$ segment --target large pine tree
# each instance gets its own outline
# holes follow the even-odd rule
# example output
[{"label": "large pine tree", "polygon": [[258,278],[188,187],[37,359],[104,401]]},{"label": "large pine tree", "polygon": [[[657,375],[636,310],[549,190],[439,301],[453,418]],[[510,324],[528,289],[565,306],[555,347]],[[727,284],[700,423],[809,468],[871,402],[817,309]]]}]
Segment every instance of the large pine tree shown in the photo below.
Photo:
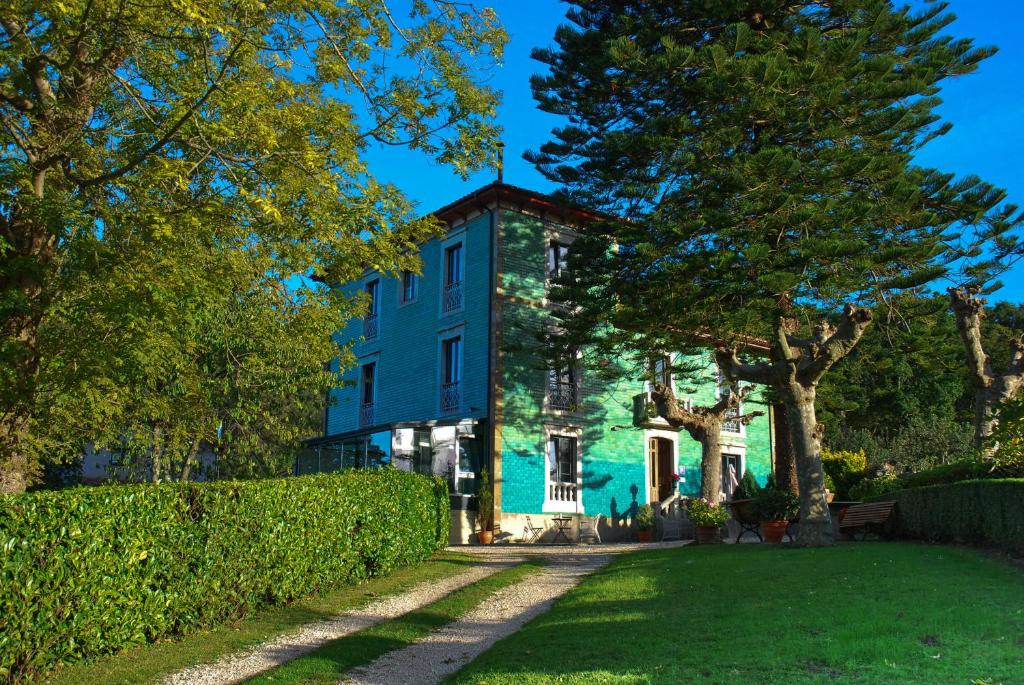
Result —
[{"label": "large pine tree", "polygon": [[[854,347],[872,320],[870,306],[894,291],[924,283],[941,274],[943,246],[958,225],[983,222],[1001,232],[1014,221],[1013,208],[1000,206],[1005,194],[975,178],[961,179],[913,164],[913,152],[950,128],[934,114],[940,82],[972,71],[995,50],[941,34],[952,18],[939,3],[917,13],[884,0],[707,0],[580,2],[569,11],[570,24],[558,28],[555,48],[534,53],[551,71],[531,83],[541,108],[569,119],[530,160],[571,199],[629,219],[595,225],[576,246],[575,282],[567,284],[565,329],[579,340],[606,321],[625,333],[617,337],[622,345],[656,350],[685,348],[699,339],[716,345],[716,360],[729,378],[766,385],[784,405],[797,461],[801,499],[801,544],[828,544],[832,538],[820,459],[820,427],[815,416],[815,390],[822,376]],[[747,357],[742,345],[752,337],[768,343],[768,357]]]}]

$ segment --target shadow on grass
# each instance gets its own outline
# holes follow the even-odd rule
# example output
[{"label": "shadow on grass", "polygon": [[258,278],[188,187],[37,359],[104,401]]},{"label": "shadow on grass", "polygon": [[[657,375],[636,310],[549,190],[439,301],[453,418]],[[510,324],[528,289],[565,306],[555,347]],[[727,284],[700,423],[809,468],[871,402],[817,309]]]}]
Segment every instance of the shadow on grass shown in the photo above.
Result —
[{"label": "shadow on grass", "polygon": [[662,550],[625,555],[562,598],[551,611],[499,643],[448,681],[456,683],[698,683],[870,683],[1021,682],[1024,662],[1024,577],[1015,569],[969,550],[910,544],[862,543],[817,550],[748,545]]}]

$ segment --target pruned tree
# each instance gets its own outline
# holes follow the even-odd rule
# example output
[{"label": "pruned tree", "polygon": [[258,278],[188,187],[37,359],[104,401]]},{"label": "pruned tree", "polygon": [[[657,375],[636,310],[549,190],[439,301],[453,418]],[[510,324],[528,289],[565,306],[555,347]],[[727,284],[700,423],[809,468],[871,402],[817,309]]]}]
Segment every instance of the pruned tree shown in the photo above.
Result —
[{"label": "pruned tree", "polygon": [[[256,285],[263,274],[280,285],[303,277],[294,302],[354,311],[329,292],[331,285],[353,278],[369,266],[382,270],[416,267],[412,246],[441,229],[433,218],[412,219],[412,206],[395,187],[376,181],[364,155],[369,145],[408,146],[464,174],[495,159],[497,129],[492,121],[499,95],[482,82],[499,59],[506,37],[493,11],[446,0],[416,2],[400,14],[383,0],[147,3],[130,0],[13,0],[0,10],[0,491],[22,490],[39,469],[34,448],[41,396],[73,392],[58,372],[71,370],[77,382],[83,370],[50,363],[47,381],[58,384],[40,390],[44,350],[77,345],[80,340],[44,340],[41,336],[68,328],[47,318],[59,316],[101,261],[126,274],[149,265],[132,261],[138,241],[155,246],[179,229],[215,258],[195,275],[214,285],[221,270],[245,269]],[[143,316],[120,322],[125,330],[174,323]],[[187,283],[156,282],[153,293],[185,292]],[[148,271],[154,279],[181,273],[173,269]],[[326,340],[333,331],[320,329],[314,334]]]},{"label": "pruned tree", "polygon": [[[731,379],[765,385],[784,404],[797,467],[801,502],[800,545],[830,544],[832,537],[820,457],[821,430],[815,412],[816,387],[827,372],[853,349],[872,320],[872,307],[898,291],[927,284],[945,272],[942,255],[952,231],[982,222],[1006,228],[1020,221],[1016,208],[1002,205],[1006,194],[974,177],[962,179],[914,164],[913,152],[950,128],[934,112],[942,80],[971,72],[994,51],[941,33],[953,19],[939,3],[919,11],[884,0],[767,2],[651,2],[628,0],[612,4],[576,1],[556,35],[557,48],[533,53],[551,70],[531,82],[541,108],[569,119],[531,159],[548,178],[562,186],[565,197],[625,219],[594,224],[577,243],[586,254],[586,271],[572,291],[571,308],[584,329],[594,326],[597,312],[646,346],[680,350],[700,339],[716,343],[718,363]],[[743,358],[744,337],[768,341],[768,359]]]},{"label": "pruned tree", "polygon": [[687,405],[678,401],[672,388],[661,383],[654,383],[651,396],[658,415],[674,428],[684,430],[701,445],[701,497],[711,503],[718,504],[720,500],[722,475],[721,464],[722,457],[721,444],[723,423],[727,420],[747,425],[755,418],[765,414],[761,411],[737,413],[745,398],[756,389],[754,385],[745,385],[737,391],[730,388],[714,405],[706,406]]},{"label": "pruned tree", "polygon": [[967,287],[952,287],[948,289],[952,310],[955,316],[958,330],[964,346],[967,366],[974,393],[974,434],[975,446],[979,449],[985,449],[987,439],[991,436],[997,422],[996,411],[1000,405],[1017,397],[1024,386],[1024,335],[1013,338],[1009,341],[1009,360],[1002,369],[996,371],[985,348],[982,327],[985,316],[986,299],[980,296],[981,286]]}]

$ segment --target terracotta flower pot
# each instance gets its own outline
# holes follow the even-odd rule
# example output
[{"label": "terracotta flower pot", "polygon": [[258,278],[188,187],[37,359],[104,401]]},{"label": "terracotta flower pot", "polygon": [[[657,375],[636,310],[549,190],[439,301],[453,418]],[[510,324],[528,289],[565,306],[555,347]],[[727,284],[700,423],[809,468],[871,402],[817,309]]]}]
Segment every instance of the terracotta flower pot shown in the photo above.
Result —
[{"label": "terracotta flower pot", "polygon": [[483,544],[491,544],[493,540],[493,531],[488,529],[489,530],[482,530],[477,533],[477,537],[478,543]]},{"label": "terracotta flower pot", "polygon": [[785,535],[789,522],[786,520],[780,520],[776,521],[762,521],[759,526],[762,537],[766,542],[773,543],[780,543]]},{"label": "terracotta flower pot", "polygon": [[653,531],[649,529],[644,530],[638,530],[637,533],[638,540],[641,542],[651,542],[653,535]]},{"label": "terracotta flower pot", "polygon": [[696,536],[698,544],[718,544],[722,543],[721,528],[716,526],[696,526]]}]

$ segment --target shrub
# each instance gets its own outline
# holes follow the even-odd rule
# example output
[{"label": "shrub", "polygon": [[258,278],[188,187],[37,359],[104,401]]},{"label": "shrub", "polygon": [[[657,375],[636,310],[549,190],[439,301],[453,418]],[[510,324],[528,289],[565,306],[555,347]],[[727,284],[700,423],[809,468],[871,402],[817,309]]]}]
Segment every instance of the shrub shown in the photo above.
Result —
[{"label": "shrub", "polygon": [[822,449],[822,464],[826,476],[831,478],[834,488],[830,488],[836,495],[837,499],[845,499],[850,496],[850,490],[853,486],[864,478],[867,467],[867,459],[864,450],[852,451]]},{"label": "shrub", "polygon": [[729,520],[730,515],[725,505],[715,505],[702,498],[696,498],[689,500],[687,507],[687,513],[690,521],[693,525],[701,527],[719,527],[725,524]]},{"label": "shrub", "polygon": [[391,469],[266,480],[124,485],[30,493],[0,498],[0,679],[22,681],[59,662],[70,662],[232,620],[263,606],[286,602],[332,585],[388,573],[397,566],[420,561],[447,543],[450,513],[447,491],[442,481]]},{"label": "shrub", "polygon": [[734,490],[733,495],[734,500],[755,498],[761,489],[751,471],[746,470],[739,484]]},{"label": "shrub", "polygon": [[491,485],[488,468],[484,468],[481,472],[477,498],[477,523],[481,531],[488,531],[493,529],[494,509],[493,491]]},{"label": "shrub", "polygon": [[645,504],[638,507],[636,514],[636,520],[638,529],[642,531],[651,530],[655,527],[654,512],[652,506],[649,504]]},{"label": "shrub", "polygon": [[954,483],[959,481],[979,479],[988,477],[992,465],[977,459],[969,459],[935,467],[915,473],[903,474],[900,478],[900,485],[905,488]]},{"label": "shrub", "polygon": [[900,478],[894,474],[884,474],[880,476],[872,478],[866,478],[857,483],[850,489],[849,496],[850,500],[864,500],[901,489]]},{"label": "shrub", "polygon": [[1024,553],[1024,509],[1020,506],[1024,498],[1024,479],[986,479],[902,490],[884,496],[897,502],[895,521],[896,534],[900,536],[935,541],[976,544],[999,547],[1013,552]]},{"label": "shrub", "polygon": [[760,491],[754,503],[754,511],[760,521],[775,521],[788,520],[796,516],[799,511],[799,501],[797,496],[786,490],[775,487],[766,487]]}]

